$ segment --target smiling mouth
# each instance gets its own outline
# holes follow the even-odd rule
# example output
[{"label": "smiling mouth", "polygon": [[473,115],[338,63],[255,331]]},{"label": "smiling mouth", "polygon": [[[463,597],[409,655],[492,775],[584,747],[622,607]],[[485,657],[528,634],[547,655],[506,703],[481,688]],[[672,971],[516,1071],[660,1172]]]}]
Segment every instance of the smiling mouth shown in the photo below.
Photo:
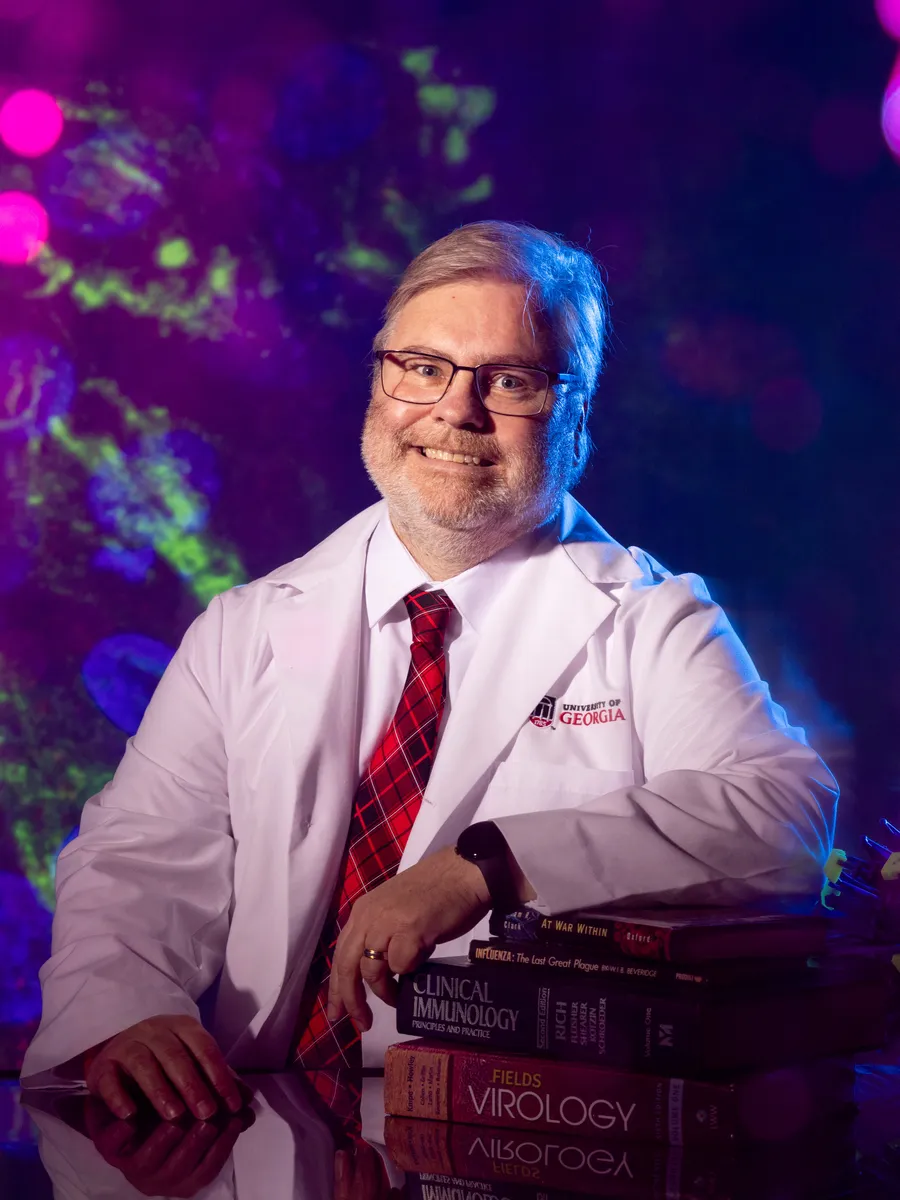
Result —
[{"label": "smiling mouth", "polygon": [[422,456],[431,459],[456,463],[463,465],[469,465],[483,467],[494,465],[491,460],[485,459],[475,456],[420,446],[417,449]]}]

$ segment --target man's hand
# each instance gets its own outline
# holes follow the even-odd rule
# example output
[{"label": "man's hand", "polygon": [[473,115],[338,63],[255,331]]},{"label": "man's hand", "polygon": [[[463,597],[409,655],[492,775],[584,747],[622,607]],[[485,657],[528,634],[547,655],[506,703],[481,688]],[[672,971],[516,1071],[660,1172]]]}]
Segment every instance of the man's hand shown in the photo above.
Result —
[{"label": "man's hand", "polygon": [[115,1119],[104,1104],[91,1097],[86,1108],[86,1129],[98,1151],[109,1164],[118,1169],[135,1189],[148,1196],[193,1197],[216,1179],[227,1161],[239,1134],[253,1123],[253,1111],[247,1108],[239,1115],[224,1115],[213,1121],[196,1122],[188,1119],[180,1123],[152,1121],[123,1121]]},{"label": "man's hand", "polygon": [[[434,853],[356,900],[350,916],[337,941],[333,958],[328,1001],[328,1018],[334,1022],[347,1012],[358,1028],[365,1030],[371,1027],[372,1013],[366,999],[363,979],[384,1002],[396,1004],[396,983],[391,975],[408,973],[427,958],[439,942],[450,940],[472,928],[490,910],[489,894],[479,867],[459,857],[451,846]],[[386,952],[383,961],[361,957],[365,948]]]},{"label": "man's hand", "polygon": [[194,1018],[183,1015],[160,1015],[137,1023],[113,1037],[93,1056],[86,1072],[86,1085],[92,1094],[102,1098],[116,1116],[126,1120],[137,1112],[132,1092],[136,1089],[146,1097],[163,1120],[174,1120],[184,1114],[186,1106],[195,1117],[203,1120],[215,1115],[220,1098],[231,1113],[239,1112],[243,1103],[240,1084],[214,1039]]}]

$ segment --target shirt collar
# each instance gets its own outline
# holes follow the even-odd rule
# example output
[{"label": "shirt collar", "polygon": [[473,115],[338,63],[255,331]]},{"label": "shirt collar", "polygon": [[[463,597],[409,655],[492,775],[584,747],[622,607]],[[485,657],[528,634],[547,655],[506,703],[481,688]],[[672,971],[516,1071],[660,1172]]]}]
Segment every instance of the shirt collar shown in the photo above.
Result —
[{"label": "shirt collar", "polygon": [[370,629],[392,616],[392,610],[399,606],[396,617],[406,617],[403,598],[416,588],[441,589],[446,593],[465,622],[477,632],[482,623],[493,600],[514,572],[516,566],[527,558],[532,550],[536,535],[527,535],[488,559],[445,581],[436,584],[414,560],[393,529],[389,516],[386,511],[376,527],[368,545],[365,574],[365,597],[367,621]]}]

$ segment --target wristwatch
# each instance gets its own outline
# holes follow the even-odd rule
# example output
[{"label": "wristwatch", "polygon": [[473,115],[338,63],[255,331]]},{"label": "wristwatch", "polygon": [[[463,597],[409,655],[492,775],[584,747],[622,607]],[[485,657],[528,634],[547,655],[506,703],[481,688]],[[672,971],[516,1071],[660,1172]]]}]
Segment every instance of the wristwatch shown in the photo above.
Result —
[{"label": "wristwatch", "polygon": [[488,889],[493,910],[504,914],[512,912],[522,906],[510,865],[510,853],[507,841],[496,824],[490,820],[473,824],[462,831],[455,848],[456,853],[465,860],[474,863],[481,871]]}]

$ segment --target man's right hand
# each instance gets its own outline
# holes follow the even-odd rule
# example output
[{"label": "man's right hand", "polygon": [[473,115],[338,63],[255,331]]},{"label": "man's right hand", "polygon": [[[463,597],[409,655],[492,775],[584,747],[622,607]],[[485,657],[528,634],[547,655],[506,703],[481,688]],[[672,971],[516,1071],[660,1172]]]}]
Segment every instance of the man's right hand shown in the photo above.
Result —
[{"label": "man's right hand", "polygon": [[93,1053],[85,1077],[88,1090],[103,1100],[117,1117],[126,1119],[136,1113],[135,1090],[144,1096],[163,1120],[174,1120],[183,1115],[186,1106],[195,1117],[205,1120],[218,1111],[220,1099],[231,1113],[239,1112],[243,1104],[241,1085],[212,1036],[194,1018],[183,1015],[161,1015],[146,1019],[117,1034]]},{"label": "man's right hand", "polygon": [[236,1115],[225,1114],[211,1121],[159,1122],[155,1115],[136,1120],[120,1121],[111,1114],[107,1105],[93,1097],[87,1097],[84,1111],[86,1131],[105,1161],[122,1173],[129,1184],[143,1195],[154,1197],[193,1197],[208,1187],[220,1174],[240,1133],[254,1123],[254,1113],[249,1108]]}]

